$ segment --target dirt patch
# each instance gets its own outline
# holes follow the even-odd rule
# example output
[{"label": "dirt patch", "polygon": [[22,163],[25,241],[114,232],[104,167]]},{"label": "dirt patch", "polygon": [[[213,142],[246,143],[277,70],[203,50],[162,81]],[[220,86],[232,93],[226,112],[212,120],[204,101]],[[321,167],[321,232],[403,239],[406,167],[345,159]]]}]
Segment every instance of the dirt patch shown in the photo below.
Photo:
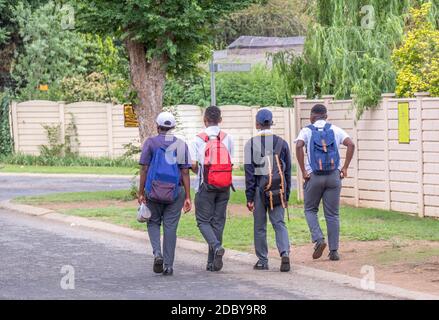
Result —
[{"label": "dirt patch", "polygon": [[[365,275],[361,273],[363,266],[370,266],[374,268],[376,282],[392,285],[406,289],[439,295],[439,242],[423,241],[370,241],[366,242],[356,241],[341,241],[340,252],[341,260],[337,262],[329,261],[326,251],[320,260],[312,260],[313,244],[292,247],[292,258],[294,263],[328,271],[345,274],[359,278]],[[73,209],[118,207],[123,208],[137,208],[137,201],[90,201],[86,202],[49,204],[39,206],[58,211]],[[245,205],[230,204],[228,208],[229,214],[240,216],[246,216],[250,215]],[[270,255],[278,256],[277,250],[271,250]]]},{"label": "dirt patch", "polygon": [[[361,278],[365,276],[361,273],[363,266],[370,266],[374,268],[375,278],[378,283],[387,284],[411,290],[439,295],[439,242],[417,241],[407,241],[402,244],[398,243],[383,241],[372,241],[366,242],[352,241],[348,242],[342,241],[340,251],[341,260],[337,262],[332,262],[327,258],[328,251],[326,251],[320,260],[312,260],[313,244],[307,245],[297,246],[292,249],[292,258],[294,263],[315,268],[349,275],[354,277]],[[270,252],[273,256],[278,254],[274,249]]]}]

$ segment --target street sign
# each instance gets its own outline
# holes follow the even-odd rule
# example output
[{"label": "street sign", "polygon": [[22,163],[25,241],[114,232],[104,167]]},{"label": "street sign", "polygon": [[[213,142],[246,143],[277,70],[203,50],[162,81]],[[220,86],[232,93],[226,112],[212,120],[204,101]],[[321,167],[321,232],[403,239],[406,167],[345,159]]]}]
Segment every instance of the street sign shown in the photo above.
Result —
[{"label": "street sign", "polygon": [[131,104],[125,104],[123,105],[124,111],[124,126],[128,128],[131,127],[138,127],[139,125],[138,120],[133,107]]},{"label": "street sign", "polygon": [[214,61],[219,60],[226,59],[228,56],[228,51],[226,50],[222,50],[218,51],[214,51],[213,55],[213,59]]},{"label": "street sign", "polygon": [[224,63],[218,63],[216,64],[211,64],[210,69],[211,72],[247,72],[251,71],[252,64],[244,64]]}]

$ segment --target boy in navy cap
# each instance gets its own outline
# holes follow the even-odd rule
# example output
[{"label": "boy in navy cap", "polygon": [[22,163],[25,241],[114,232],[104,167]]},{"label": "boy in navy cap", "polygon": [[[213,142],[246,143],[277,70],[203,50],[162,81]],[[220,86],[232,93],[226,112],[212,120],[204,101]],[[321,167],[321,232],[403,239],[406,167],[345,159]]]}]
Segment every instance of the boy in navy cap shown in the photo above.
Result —
[{"label": "boy in navy cap", "polygon": [[290,268],[290,247],[288,231],[284,221],[285,211],[288,205],[291,186],[291,156],[288,143],[271,131],[273,123],[273,116],[271,111],[267,109],[261,109],[256,115],[256,127],[259,131],[258,135],[249,140],[245,147],[245,170],[247,206],[254,216],[254,239],[256,255],[260,258],[254,267],[255,270],[268,270],[268,251],[266,231],[267,223],[267,213],[275,231],[277,248],[281,257],[280,272],[288,272]]}]

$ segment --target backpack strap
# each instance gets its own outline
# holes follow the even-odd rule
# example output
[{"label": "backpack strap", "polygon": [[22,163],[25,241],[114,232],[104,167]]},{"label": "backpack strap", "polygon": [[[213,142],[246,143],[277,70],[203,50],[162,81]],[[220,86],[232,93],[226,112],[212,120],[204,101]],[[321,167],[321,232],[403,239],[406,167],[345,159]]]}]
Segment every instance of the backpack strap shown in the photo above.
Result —
[{"label": "backpack strap", "polygon": [[327,131],[331,129],[332,125],[333,124],[327,123],[326,123],[323,129],[325,130],[323,131]]},{"label": "backpack strap", "polygon": [[218,140],[219,138],[220,142],[223,142],[227,135],[225,132],[221,131],[220,131],[218,135]]},{"label": "backpack strap", "polygon": [[312,124],[306,127],[312,131],[317,131],[318,130],[317,127],[316,127]]},{"label": "backpack strap", "polygon": [[203,140],[203,141],[207,143],[209,140],[209,136],[204,132],[202,132],[197,135],[197,136]]}]

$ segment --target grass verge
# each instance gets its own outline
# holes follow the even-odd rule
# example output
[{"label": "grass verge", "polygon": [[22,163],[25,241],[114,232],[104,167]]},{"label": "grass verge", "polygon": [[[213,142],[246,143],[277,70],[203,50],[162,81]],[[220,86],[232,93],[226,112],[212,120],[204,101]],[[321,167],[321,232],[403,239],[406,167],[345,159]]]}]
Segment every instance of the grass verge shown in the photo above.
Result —
[{"label": "grass verge", "polygon": [[[341,240],[373,241],[378,240],[390,240],[397,244],[401,241],[410,240],[418,240],[439,241],[439,220],[427,218],[422,219],[401,213],[372,209],[341,207]],[[125,201],[130,198],[128,191],[124,190],[115,191],[55,194],[45,196],[16,198],[18,202],[44,206],[56,203],[83,202],[90,202],[88,208],[58,210],[69,215],[85,217],[116,224],[139,230],[145,230],[145,225],[136,222],[136,206],[119,207],[93,208],[93,201],[103,201],[108,200]],[[253,218],[251,214],[246,212],[244,205],[245,195],[242,190],[232,194],[230,204],[241,205],[241,207],[233,207],[240,212],[228,212],[228,221],[226,225],[224,236],[224,246],[238,250],[251,250],[253,243]],[[309,232],[303,213],[303,209],[296,205],[290,208],[291,220],[286,222],[293,244],[298,245],[309,242]],[[197,227],[194,214],[190,213],[181,217],[178,233],[179,237],[197,241],[204,241]],[[272,228],[268,227],[268,239],[270,247],[275,248],[275,236]],[[321,214],[320,220],[324,228],[324,219]]]}]

